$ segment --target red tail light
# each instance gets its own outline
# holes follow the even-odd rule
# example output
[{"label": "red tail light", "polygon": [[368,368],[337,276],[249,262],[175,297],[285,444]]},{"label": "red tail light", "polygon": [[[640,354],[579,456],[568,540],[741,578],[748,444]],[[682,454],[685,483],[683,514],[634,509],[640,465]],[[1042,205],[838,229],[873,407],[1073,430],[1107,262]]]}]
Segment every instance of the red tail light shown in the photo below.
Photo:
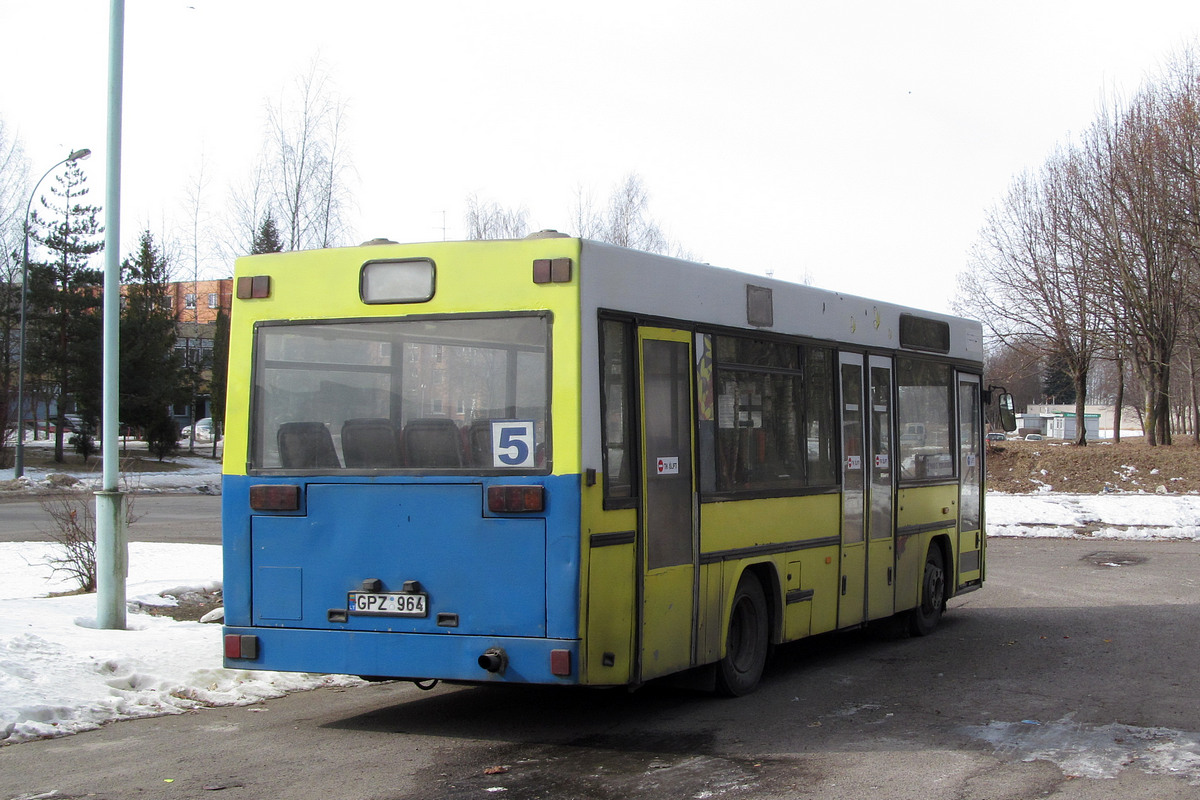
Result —
[{"label": "red tail light", "polygon": [[257,659],[258,641],[257,636],[249,635],[227,634],[224,638],[224,654],[226,658],[235,659]]},{"label": "red tail light", "polygon": [[265,485],[251,485],[250,490],[250,508],[255,511],[294,511],[299,509],[299,486],[284,484],[267,484]]},{"label": "red tail light", "polygon": [[488,510],[494,513],[512,513],[541,512],[545,509],[544,487],[537,485],[504,485],[500,486],[489,486],[487,494]]}]

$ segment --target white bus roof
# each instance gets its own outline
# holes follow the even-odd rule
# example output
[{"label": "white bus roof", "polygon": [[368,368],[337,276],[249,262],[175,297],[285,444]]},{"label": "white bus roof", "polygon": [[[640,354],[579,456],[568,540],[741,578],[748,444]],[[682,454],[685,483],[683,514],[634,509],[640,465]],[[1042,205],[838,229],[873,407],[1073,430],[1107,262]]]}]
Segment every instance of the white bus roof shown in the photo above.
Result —
[{"label": "white bus roof", "polygon": [[[581,301],[586,319],[601,309],[735,328],[749,328],[773,333],[802,336],[860,348],[937,353],[960,360],[980,363],[983,358],[982,325],[977,321],[726,269],[638,251],[583,239],[580,260]],[[948,331],[948,347],[912,346],[912,330],[920,331],[925,323],[935,323],[930,327]],[[901,342],[901,324],[907,325],[905,339]]]}]

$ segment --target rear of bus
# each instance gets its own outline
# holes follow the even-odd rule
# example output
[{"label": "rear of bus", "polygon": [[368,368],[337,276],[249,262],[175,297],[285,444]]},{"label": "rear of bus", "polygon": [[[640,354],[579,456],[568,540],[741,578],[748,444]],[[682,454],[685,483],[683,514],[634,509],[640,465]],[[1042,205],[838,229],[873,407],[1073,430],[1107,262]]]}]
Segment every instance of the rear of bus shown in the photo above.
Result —
[{"label": "rear of bus", "polygon": [[223,469],[223,520],[226,666],[235,668],[334,673],[409,679],[575,683],[579,681],[579,299],[572,271],[578,265],[579,241],[565,237],[512,241],[368,246],[254,256],[237,261],[231,328],[226,444]]}]

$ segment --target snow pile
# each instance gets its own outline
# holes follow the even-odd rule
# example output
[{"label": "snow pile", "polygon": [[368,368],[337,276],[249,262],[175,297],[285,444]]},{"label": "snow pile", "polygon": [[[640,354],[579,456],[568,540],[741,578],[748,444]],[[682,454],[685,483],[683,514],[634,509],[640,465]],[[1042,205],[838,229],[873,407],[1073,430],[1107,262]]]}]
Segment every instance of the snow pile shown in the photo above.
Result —
[{"label": "snow pile", "polygon": [[987,531],[989,536],[1028,536],[1068,538],[1082,536],[1111,539],[1200,539],[1200,495],[1124,494],[1083,495],[1079,494],[1023,494],[1013,495],[989,493],[986,501]]},{"label": "snow pile", "polygon": [[1047,722],[1024,720],[1020,722],[993,722],[967,729],[970,734],[992,745],[998,752],[1027,761],[1045,760],[1055,764],[1069,777],[1116,778],[1125,767],[1135,764],[1146,773],[1184,777],[1193,785],[1200,785],[1200,741],[1196,734],[1164,728],[1145,728],[1116,723],[1099,726],[1076,723],[1069,714],[1065,719]]},{"label": "snow pile", "polygon": [[[88,730],[114,720],[182,712],[202,706],[247,704],[293,691],[358,682],[356,678],[223,669],[221,625],[178,621],[142,613],[128,613],[126,631],[96,629],[96,595],[45,597],[47,593],[70,589],[54,579],[44,564],[52,543],[0,543],[0,742],[9,743]],[[220,588],[221,549],[214,545],[131,543],[127,600],[148,605],[167,603],[160,595]]]}]

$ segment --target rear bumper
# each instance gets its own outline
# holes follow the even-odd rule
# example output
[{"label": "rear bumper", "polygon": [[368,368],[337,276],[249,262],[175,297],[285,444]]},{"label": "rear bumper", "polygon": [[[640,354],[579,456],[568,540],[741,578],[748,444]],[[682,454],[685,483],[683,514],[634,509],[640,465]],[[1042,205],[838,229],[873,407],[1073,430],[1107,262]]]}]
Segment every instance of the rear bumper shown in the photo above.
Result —
[{"label": "rear bumper", "polygon": [[[434,679],[454,681],[575,685],[580,682],[579,640],[461,635],[225,626],[224,636],[256,636],[256,654],[254,658],[224,658],[226,668],[340,674],[411,679]],[[496,647],[503,651],[505,664],[502,671],[490,672],[479,664],[480,657]]]}]

